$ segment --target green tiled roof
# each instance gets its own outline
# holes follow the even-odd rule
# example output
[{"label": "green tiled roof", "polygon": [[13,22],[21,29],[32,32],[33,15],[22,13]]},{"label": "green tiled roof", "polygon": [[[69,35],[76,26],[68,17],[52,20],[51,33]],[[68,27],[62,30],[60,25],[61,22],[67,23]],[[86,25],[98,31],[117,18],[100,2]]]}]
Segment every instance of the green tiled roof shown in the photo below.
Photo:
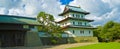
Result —
[{"label": "green tiled roof", "polygon": [[36,18],[25,17],[19,16],[7,15],[0,15],[0,23],[10,23],[19,24],[23,24],[36,25],[40,25],[39,22],[37,22]]},{"label": "green tiled roof", "polygon": [[74,12],[86,14],[89,14],[89,12],[87,12],[80,7],[73,6],[67,5],[66,5],[64,10],[63,13],[59,14],[61,16],[68,12]]},{"label": "green tiled roof", "polygon": [[83,19],[78,18],[68,17],[62,20],[57,22],[58,23],[64,22],[64,21],[72,19],[70,20],[79,20],[84,21],[93,22],[94,20],[85,19],[81,18]]},{"label": "green tiled roof", "polygon": [[85,11],[79,7],[71,6],[68,5],[67,8],[69,8],[71,10],[81,12],[87,12]]},{"label": "green tiled roof", "polygon": [[62,27],[63,29],[70,28],[76,28],[87,29],[97,29],[95,27],[91,26],[76,26],[68,25],[64,27]]}]

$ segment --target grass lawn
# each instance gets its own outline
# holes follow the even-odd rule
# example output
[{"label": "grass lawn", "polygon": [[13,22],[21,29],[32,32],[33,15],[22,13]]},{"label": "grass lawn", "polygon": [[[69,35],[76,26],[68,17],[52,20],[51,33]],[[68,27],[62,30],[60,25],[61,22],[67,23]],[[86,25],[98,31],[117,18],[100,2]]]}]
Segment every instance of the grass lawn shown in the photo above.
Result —
[{"label": "grass lawn", "polygon": [[108,43],[101,43],[95,44],[84,46],[77,47],[69,48],[67,49],[120,49],[120,43],[115,42],[112,42]]}]

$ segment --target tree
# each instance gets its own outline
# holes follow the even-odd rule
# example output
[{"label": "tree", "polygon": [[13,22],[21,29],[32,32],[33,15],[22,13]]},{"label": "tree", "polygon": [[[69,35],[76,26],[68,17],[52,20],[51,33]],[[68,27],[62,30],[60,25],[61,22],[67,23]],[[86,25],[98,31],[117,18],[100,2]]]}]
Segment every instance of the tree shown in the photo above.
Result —
[{"label": "tree", "polygon": [[[97,28],[96,30],[93,31],[97,33],[95,34],[98,37],[99,40],[101,40],[102,39],[102,41],[106,41],[107,40],[107,41],[113,41],[117,39],[120,39],[120,23],[114,22],[113,21],[110,21],[105,24],[104,26],[100,27]],[[98,34],[97,34],[98,33]]]},{"label": "tree", "polygon": [[102,40],[99,36],[102,29],[102,26],[98,26],[97,29],[95,29],[93,33],[95,34],[92,34],[96,37],[98,37],[98,39],[101,43]]},{"label": "tree", "polygon": [[108,40],[112,40],[112,35],[110,30],[108,30],[114,26],[114,22],[112,21],[110,21],[108,22],[102,27],[99,37],[101,37],[104,41]]},{"label": "tree", "polygon": [[97,36],[98,37],[102,28],[102,26],[98,26],[97,29],[94,30],[94,36]]},{"label": "tree", "polygon": [[116,39],[120,39],[120,23],[115,23],[115,26],[114,24],[113,29],[112,27],[110,31],[113,32],[113,39],[116,40]]},{"label": "tree", "polygon": [[[53,43],[57,43],[57,40],[61,38],[61,33],[63,33],[63,31],[60,26],[56,23],[55,23],[53,15],[43,12],[40,12],[37,17],[38,23],[39,21],[42,26],[43,27],[39,27],[39,30],[43,31],[48,34],[50,35],[51,39],[51,40]],[[57,38],[57,39],[56,40],[56,38]]]}]

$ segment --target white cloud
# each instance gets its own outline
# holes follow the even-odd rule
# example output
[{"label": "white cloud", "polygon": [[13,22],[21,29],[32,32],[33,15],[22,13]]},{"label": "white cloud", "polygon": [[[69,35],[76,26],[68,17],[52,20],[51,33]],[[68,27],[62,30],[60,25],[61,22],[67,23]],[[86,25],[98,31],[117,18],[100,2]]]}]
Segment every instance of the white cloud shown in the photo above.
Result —
[{"label": "white cloud", "polygon": [[25,12],[21,9],[11,8],[13,9],[9,9],[9,11],[8,15],[16,15],[21,16],[25,16]]},{"label": "white cloud", "polygon": [[[65,6],[66,5],[60,5],[62,4],[58,1],[60,0],[0,0],[0,14],[16,15],[23,16],[33,17],[37,16],[37,15],[40,11],[44,11],[51,14],[55,16],[56,20],[57,21],[63,18],[59,17],[58,18],[58,14],[62,12]],[[120,16],[119,18],[120,12],[120,1],[118,0],[75,0],[71,2],[70,5],[78,6],[80,5],[82,9],[83,9],[91,13],[92,14],[87,15],[87,18],[92,19],[96,20],[91,24],[97,25],[101,25],[105,23],[110,20],[114,20],[115,21],[120,22]]]},{"label": "white cloud", "polygon": [[96,25],[100,25],[104,24],[108,21],[112,20],[115,21],[120,22],[119,19],[120,21],[120,16],[119,18],[120,12],[120,1],[118,0],[74,0],[74,1],[70,3],[70,5],[74,5],[79,6],[79,5],[85,10],[90,12],[92,14],[87,15],[87,18],[96,20],[91,24]]},{"label": "white cloud", "polygon": [[24,8],[25,10],[25,14],[27,15],[31,15],[35,14],[36,10],[36,7],[28,5]]},{"label": "white cloud", "polygon": [[10,8],[16,7],[20,5],[21,1],[22,0],[0,0],[0,7],[4,7],[9,9]]},{"label": "white cloud", "polygon": [[65,5],[61,5],[60,7],[61,9],[61,11],[62,13],[65,7]]},{"label": "white cloud", "polygon": [[104,2],[109,4],[111,8],[117,7],[120,6],[120,0],[101,0]]},{"label": "white cloud", "polygon": [[118,8],[113,9],[111,12],[110,12],[102,15],[101,17],[102,19],[101,20],[97,20],[94,22],[93,23],[97,25],[97,24],[101,25],[104,24],[109,21],[113,21],[120,22],[120,16],[119,18],[120,12]]},{"label": "white cloud", "polygon": [[5,14],[5,8],[0,8],[0,14]]},{"label": "white cloud", "polygon": [[103,3],[101,0],[76,0],[70,3],[70,5],[73,5],[80,6],[85,10],[95,15],[100,16],[100,15],[109,11],[109,7],[108,4]]},{"label": "white cloud", "polygon": [[[0,14],[14,15],[26,16],[28,16],[32,17],[30,16],[35,17],[40,11],[44,11],[51,14],[55,16],[55,18],[59,18],[58,15],[61,11],[60,5],[61,6],[60,2],[57,0],[0,0],[0,7],[1,11],[0,9]],[[2,9],[3,8],[5,9]]]}]

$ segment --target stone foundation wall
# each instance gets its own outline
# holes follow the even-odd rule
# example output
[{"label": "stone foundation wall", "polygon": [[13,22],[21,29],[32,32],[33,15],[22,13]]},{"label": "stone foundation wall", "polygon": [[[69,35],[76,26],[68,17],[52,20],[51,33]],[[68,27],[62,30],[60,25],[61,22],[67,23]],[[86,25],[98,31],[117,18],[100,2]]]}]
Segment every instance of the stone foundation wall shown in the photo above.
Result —
[{"label": "stone foundation wall", "polygon": [[33,32],[31,31],[26,33],[25,42],[25,46],[29,47],[36,46],[41,46],[42,45],[41,41],[37,32]]},{"label": "stone foundation wall", "polygon": [[[77,43],[90,42],[98,42],[98,41],[97,37],[61,37],[63,38],[59,39],[57,44],[62,44],[73,43]],[[51,41],[50,37],[40,37],[41,41],[43,45],[53,45]]]},{"label": "stone foundation wall", "polygon": [[97,37],[69,37],[68,39],[68,43],[74,43],[87,42],[98,42],[98,41]]}]

